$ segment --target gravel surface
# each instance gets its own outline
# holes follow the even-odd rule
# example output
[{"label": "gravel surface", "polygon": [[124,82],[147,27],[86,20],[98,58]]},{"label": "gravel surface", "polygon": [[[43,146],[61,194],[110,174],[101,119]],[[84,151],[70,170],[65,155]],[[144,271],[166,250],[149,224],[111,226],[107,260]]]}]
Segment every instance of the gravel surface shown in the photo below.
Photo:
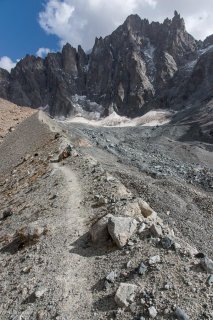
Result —
[{"label": "gravel surface", "polygon": [[[47,320],[51,319],[64,320],[75,320],[79,319],[104,320],[115,319],[119,320],[168,319],[213,319],[213,298],[210,280],[211,266],[212,252],[213,241],[212,236],[213,218],[212,201],[212,150],[210,144],[180,142],[183,128],[170,128],[166,126],[151,128],[142,127],[130,128],[95,128],[85,125],[57,123],[41,113],[31,117],[21,124],[0,147],[5,152],[0,152],[0,254],[1,290],[0,318],[6,320]],[[104,244],[92,243],[89,231],[94,224],[108,214],[121,218],[128,216],[136,219],[138,225],[137,230],[119,250],[111,238]],[[153,218],[146,218],[138,211],[137,203],[141,203],[141,199],[147,201],[153,210]],[[71,152],[66,159],[62,160],[62,151],[69,143]],[[10,166],[6,164],[6,159],[11,157]],[[8,141],[14,153],[9,153]],[[120,307],[124,300],[126,308]],[[193,255],[199,251],[198,257]]]},{"label": "gravel surface", "polygon": [[192,243],[205,252],[212,253],[212,248],[213,240],[212,236],[213,224],[213,149],[212,145],[199,142],[190,143],[179,141],[187,128],[181,127],[176,127],[164,126],[160,127],[110,128],[96,128],[83,125],[71,124],[65,124],[63,126],[68,132],[69,136],[81,141],[82,137],[86,140],[89,147],[85,147],[82,151],[98,159],[106,170],[116,175],[136,196],[140,196],[150,203],[153,208],[165,219],[182,233]]}]

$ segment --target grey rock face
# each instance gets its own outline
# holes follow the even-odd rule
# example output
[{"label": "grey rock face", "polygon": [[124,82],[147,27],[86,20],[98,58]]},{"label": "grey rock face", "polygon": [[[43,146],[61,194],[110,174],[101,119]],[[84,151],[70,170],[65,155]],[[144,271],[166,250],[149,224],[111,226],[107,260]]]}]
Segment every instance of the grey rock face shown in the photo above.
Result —
[{"label": "grey rock face", "polygon": [[5,98],[3,99],[8,99],[8,92],[10,80],[10,76],[9,72],[8,72],[5,70],[1,68],[0,69],[0,97]]},{"label": "grey rock face", "polygon": [[[17,64],[10,74],[4,70],[0,69],[0,96],[21,105],[35,107],[46,107],[52,116],[65,116],[75,113],[76,107],[79,103],[74,96],[85,96],[86,101],[90,101],[100,106],[102,115],[106,115],[113,109],[121,115],[134,116],[140,115],[153,107],[169,107],[176,108],[177,103],[183,109],[183,103],[194,97],[194,99],[210,97],[212,90],[212,65],[213,55],[211,50],[204,51],[212,45],[212,36],[208,37],[203,43],[197,41],[186,31],[184,21],[175,10],[174,18],[166,19],[163,23],[155,22],[149,23],[147,19],[142,20],[138,15],[132,15],[110,35],[104,38],[97,38],[91,53],[87,55],[80,46],[76,49],[69,44],[64,45],[61,53],[51,53],[44,59],[28,55]],[[87,111],[91,111],[91,107],[85,102],[82,107]]]}]

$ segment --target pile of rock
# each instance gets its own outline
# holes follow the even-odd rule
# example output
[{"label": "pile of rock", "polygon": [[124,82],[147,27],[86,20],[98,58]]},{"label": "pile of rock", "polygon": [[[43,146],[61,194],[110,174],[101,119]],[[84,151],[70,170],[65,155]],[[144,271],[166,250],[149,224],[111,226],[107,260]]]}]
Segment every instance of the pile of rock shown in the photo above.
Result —
[{"label": "pile of rock", "polygon": [[110,239],[116,244],[119,249],[123,248],[127,243],[130,238],[136,233],[142,238],[146,237],[150,235],[156,238],[162,238],[162,246],[169,248],[174,242],[168,236],[174,236],[174,232],[167,227],[163,225],[162,219],[160,219],[155,211],[150,207],[148,203],[139,198],[132,202],[128,202],[124,208],[122,214],[118,212],[116,216],[111,214],[108,214],[100,219],[91,227],[90,232],[91,238],[93,243],[99,244],[103,244]]}]

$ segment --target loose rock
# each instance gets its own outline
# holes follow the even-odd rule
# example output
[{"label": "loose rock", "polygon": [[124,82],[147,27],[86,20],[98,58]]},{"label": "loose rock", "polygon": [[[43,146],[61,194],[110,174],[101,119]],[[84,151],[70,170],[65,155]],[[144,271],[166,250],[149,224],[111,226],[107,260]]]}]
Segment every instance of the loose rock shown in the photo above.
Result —
[{"label": "loose rock", "polygon": [[146,218],[153,216],[154,216],[155,212],[154,211],[149,205],[148,203],[141,199],[138,199],[138,202],[142,215]]},{"label": "loose rock", "polygon": [[174,243],[169,237],[163,237],[161,240],[161,244],[163,248],[167,250],[171,248]]},{"label": "loose rock", "polygon": [[189,318],[187,314],[181,309],[178,307],[175,311],[174,315],[176,316],[178,320],[189,320]]},{"label": "loose rock", "polygon": [[24,244],[29,243],[29,242],[38,240],[42,235],[46,234],[48,228],[39,226],[33,223],[31,223],[31,224],[16,231],[15,235],[14,236],[14,241],[15,239],[17,240],[22,244]]},{"label": "loose rock", "polygon": [[160,262],[161,260],[159,255],[158,255],[151,257],[149,260],[149,264],[152,265],[153,265]]},{"label": "loose rock", "polygon": [[129,217],[113,217],[113,216],[109,218],[108,225],[108,229],[109,233],[116,244],[119,248],[121,248],[126,245],[126,244],[129,239],[133,234],[136,230],[137,226],[137,222],[136,220]]},{"label": "loose rock", "polygon": [[41,288],[35,291],[35,296],[36,298],[40,298],[44,295],[47,290],[47,288]]},{"label": "loose rock", "polygon": [[106,280],[111,283],[114,283],[117,276],[117,275],[116,271],[114,271],[110,272],[106,277]]},{"label": "loose rock", "polygon": [[160,225],[152,224],[152,226],[150,228],[150,233],[155,237],[161,237],[163,234],[162,229]]},{"label": "loose rock", "polygon": [[115,298],[115,302],[119,305],[117,306],[124,307],[128,307],[130,303],[134,301],[135,295],[137,290],[137,286],[132,284],[125,283],[121,283],[116,293]]},{"label": "loose rock", "polygon": [[60,162],[65,159],[69,157],[70,157],[72,149],[73,148],[69,145],[67,145],[67,147],[59,154],[58,158],[58,162]]},{"label": "loose rock", "polygon": [[213,261],[206,256],[203,258],[201,258],[200,263],[203,269],[207,272],[213,274]]},{"label": "loose rock", "polygon": [[93,243],[97,243],[102,244],[106,242],[110,239],[110,235],[108,231],[108,222],[109,218],[114,217],[110,214],[108,214],[102,218],[94,224],[91,228],[89,232],[90,232],[91,239]]},{"label": "loose rock", "polygon": [[212,286],[213,284],[213,275],[210,275],[207,279],[207,284],[208,286]]},{"label": "loose rock", "polygon": [[145,274],[147,270],[147,267],[142,261],[138,269],[138,273],[141,275],[144,275]]},{"label": "loose rock", "polygon": [[8,218],[8,217],[13,215],[13,211],[10,209],[8,209],[4,211],[3,212],[0,217],[0,220],[4,220]]},{"label": "loose rock", "polygon": [[151,318],[155,318],[157,315],[157,311],[154,306],[152,306],[147,310],[149,311],[149,315]]}]

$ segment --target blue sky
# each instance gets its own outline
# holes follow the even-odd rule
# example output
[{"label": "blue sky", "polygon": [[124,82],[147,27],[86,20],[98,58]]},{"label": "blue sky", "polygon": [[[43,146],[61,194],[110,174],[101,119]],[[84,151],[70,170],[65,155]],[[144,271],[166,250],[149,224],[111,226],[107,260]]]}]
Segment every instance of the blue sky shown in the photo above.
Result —
[{"label": "blue sky", "polygon": [[8,56],[14,61],[21,58],[27,54],[35,54],[40,47],[47,47],[56,50],[58,47],[58,37],[54,35],[48,35],[40,26],[38,20],[38,15],[40,11],[44,8],[43,4],[45,3],[44,0],[0,0],[0,57],[4,56]]},{"label": "blue sky", "polygon": [[128,15],[138,13],[142,18],[146,18],[150,21],[158,21],[162,22],[165,18],[172,18],[175,10],[179,12],[185,21],[187,31],[193,35],[198,40],[203,40],[208,35],[213,34],[213,0],[109,0],[0,0],[0,67],[9,70],[15,66],[17,59],[21,59],[27,54],[32,54],[44,57],[48,52],[61,50],[62,46],[67,42],[76,47],[80,44],[85,50],[91,49],[94,43],[96,37],[105,36],[110,33],[127,18]]}]

